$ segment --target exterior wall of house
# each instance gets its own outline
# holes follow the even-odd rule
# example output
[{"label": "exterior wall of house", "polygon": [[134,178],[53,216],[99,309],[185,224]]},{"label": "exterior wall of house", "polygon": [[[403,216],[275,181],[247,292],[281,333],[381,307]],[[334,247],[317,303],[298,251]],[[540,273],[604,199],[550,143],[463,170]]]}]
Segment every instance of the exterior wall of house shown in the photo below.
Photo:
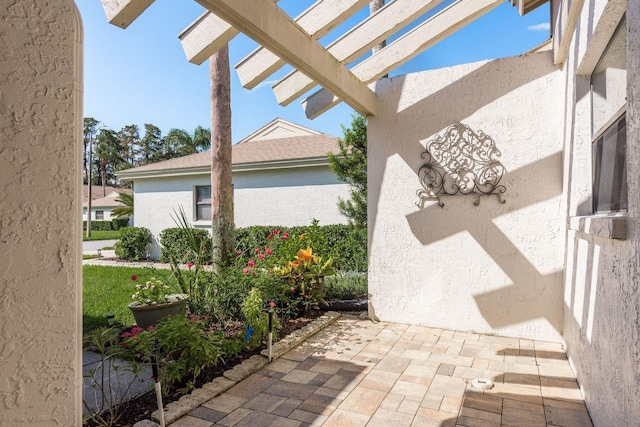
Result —
[{"label": "exterior wall of house", "polygon": [[[563,78],[567,81],[565,148],[565,183],[569,220],[566,248],[566,260],[564,335],[568,356],[574,369],[595,426],[636,425],[640,419],[640,401],[637,396],[640,385],[640,280],[638,273],[638,260],[640,256],[638,218],[640,211],[640,107],[640,0],[585,1],[565,67]],[[595,30],[607,27],[612,31],[619,19],[619,14],[611,13],[620,4],[623,10],[627,3],[627,164],[629,206],[627,215],[617,218],[591,215],[591,104],[589,75],[576,75],[576,70],[589,56],[599,58],[609,39],[599,40],[593,35]],[[613,227],[626,224],[626,236],[621,239],[612,238]]]},{"label": "exterior wall of house", "polygon": [[[111,213],[112,208],[110,207],[93,207],[92,205],[92,212],[91,219],[94,220],[102,221],[102,220],[106,221],[110,221],[114,219],[114,218]],[[83,221],[87,221],[87,208],[83,208],[83,218],[82,216]],[[103,213],[103,218],[101,219],[97,219],[96,214],[97,211],[102,211]]]},{"label": "exterior wall of house", "polygon": [[[551,51],[422,72],[379,81],[376,88],[379,102],[377,115],[368,119],[369,289],[372,314],[380,319],[450,329],[559,341],[562,333],[562,289],[566,212],[562,198],[562,176],[563,82],[561,73],[553,66]],[[495,196],[482,198],[476,207],[472,196],[446,197],[442,208],[432,200],[419,209],[417,191],[422,189],[417,173],[425,161],[421,156],[427,142],[456,122],[461,122],[492,137],[502,155],[498,158],[507,170],[501,182],[506,188],[502,205]]]},{"label": "exterior wall of house", "polygon": [[[46,3],[34,0],[26,0],[0,8],[2,51],[0,59],[0,182],[0,330],[0,424],[8,426],[47,425],[76,426],[81,424],[81,250],[81,185],[82,73],[81,25],[73,0]],[[53,181],[57,191],[51,191]]]},{"label": "exterior wall of house", "polygon": [[[309,225],[314,218],[318,219],[321,225],[340,223],[346,223],[346,218],[340,214],[337,208],[338,197],[349,198],[349,186],[339,182],[328,167],[308,167],[295,169],[233,172],[234,192],[234,210],[235,224],[238,228],[253,225],[278,225],[282,226]],[[210,175],[193,175],[189,176],[141,179],[135,181],[134,209],[136,218],[135,226],[150,228],[155,240],[150,255],[155,258],[159,256],[160,252],[158,237],[162,230],[176,226],[171,216],[181,205],[189,218],[194,218],[194,186],[210,185]],[[198,221],[193,224],[197,227],[210,229],[211,225],[210,221]]]}]

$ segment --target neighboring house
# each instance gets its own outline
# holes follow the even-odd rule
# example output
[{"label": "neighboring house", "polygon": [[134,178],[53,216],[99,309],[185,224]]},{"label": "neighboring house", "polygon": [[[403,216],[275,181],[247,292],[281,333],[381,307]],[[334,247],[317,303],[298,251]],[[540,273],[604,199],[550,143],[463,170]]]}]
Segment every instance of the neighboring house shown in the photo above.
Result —
[{"label": "neighboring house", "polygon": [[[339,152],[336,138],[278,118],[232,146],[232,165],[234,200],[234,216],[236,228],[254,225],[278,225],[282,226],[309,225],[314,218],[322,224],[346,223],[347,219],[337,209],[338,197],[349,198],[349,185],[339,181],[329,167],[327,152]],[[204,152],[117,172],[119,180],[133,181],[136,218],[136,226],[148,228],[156,238],[163,229],[177,226],[172,218],[181,206],[195,227],[211,229],[211,152]],[[160,249],[156,244],[152,256],[157,257]]]},{"label": "neighboring house", "polygon": [[[103,195],[103,190],[102,186],[94,186],[92,187],[91,220],[103,221],[101,220],[110,221],[114,218],[111,214],[111,211],[115,208],[125,206],[116,200],[121,193],[130,193],[132,190],[112,187],[106,187],[108,192],[107,192],[106,197],[99,197]],[[88,191],[86,197],[86,199],[83,203],[83,221],[87,221],[88,197]],[[99,189],[98,197],[94,197],[96,188]]]}]

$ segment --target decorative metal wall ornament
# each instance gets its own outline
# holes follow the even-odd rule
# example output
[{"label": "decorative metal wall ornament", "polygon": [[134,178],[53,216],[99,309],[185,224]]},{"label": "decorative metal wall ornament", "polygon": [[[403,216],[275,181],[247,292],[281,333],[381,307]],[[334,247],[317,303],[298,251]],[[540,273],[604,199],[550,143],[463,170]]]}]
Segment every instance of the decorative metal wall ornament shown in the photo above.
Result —
[{"label": "decorative metal wall ornament", "polygon": [[417,204],[421,209],[428,200],[437,200],[440,207],[445,205],[440,197],[450,195],[476,195],[474,205],[478,206],[482,196],[495,195],[502,204],[506,202],[501,196],[506,190],[505,186],[499,184],[506,170],[500,161],[493,157],[500,157],[501,153],[497,148],[493,139],[480,130],[475,132],[468,126],[458,122],[448,127],[443,136],[437,135],[431,140],[426,143],[426,149],[420,156],[427,161],[418,171],[419,176],[423,189],[416,191],[420,200]]}]

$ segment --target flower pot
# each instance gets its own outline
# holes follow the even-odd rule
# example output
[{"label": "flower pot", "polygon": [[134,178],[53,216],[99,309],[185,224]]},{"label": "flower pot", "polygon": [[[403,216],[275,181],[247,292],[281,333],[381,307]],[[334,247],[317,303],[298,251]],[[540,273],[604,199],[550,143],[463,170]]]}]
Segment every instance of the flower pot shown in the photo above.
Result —
[{"label": "flower pot", "polygon": [[128,305],[129,309],[131,310],[137,325],[146,330],[149,326],[156,325],[162,318],[174,315],[185,314],[186,312],[186,299],[178,301],[169,303],[152,305],[140,305],[136,302],[133,302]]}]

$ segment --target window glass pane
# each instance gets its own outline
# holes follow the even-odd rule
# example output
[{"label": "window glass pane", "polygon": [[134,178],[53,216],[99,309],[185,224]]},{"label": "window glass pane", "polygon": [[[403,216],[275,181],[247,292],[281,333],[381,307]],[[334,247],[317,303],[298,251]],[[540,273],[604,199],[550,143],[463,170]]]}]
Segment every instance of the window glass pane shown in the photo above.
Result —
[{"label": "window glass pane", "polygon": [[202,202],[211,203],[211,186],[198,186],[196,187],[197,197],[197,202]]},{"label": "window glass pane", "polygon": [[212,211],[211,204],[198,204],[197,207],[197,220],[211,220]]},{"label": "window glass pane", "polygon": [[211,220],[212,215],[211,200],[211,186],[196,186],[195,190],[196,194],[196,220]]},{"label": "window glass pane", "polygon": [[96,219],[99,220],[103,220],[104,218],[104,212],[101,210],[97,210],[96,213]]},{"label": "window glass pane", "polygon": [[623,18],[591,77],[592,97],[592,133],[595,137],[601,129],[626,103],[626,81],[627,77],[626,52],[626,20]]},{"label": "window glass pane", "polygon": [[595,212],[619,211],[627,209],[627,188],[626,165],[626,120],[624,115],[601,135],[594,143],[593,147],[594,169],[593,173],[594,183],[593,187],[594,207]]}]

